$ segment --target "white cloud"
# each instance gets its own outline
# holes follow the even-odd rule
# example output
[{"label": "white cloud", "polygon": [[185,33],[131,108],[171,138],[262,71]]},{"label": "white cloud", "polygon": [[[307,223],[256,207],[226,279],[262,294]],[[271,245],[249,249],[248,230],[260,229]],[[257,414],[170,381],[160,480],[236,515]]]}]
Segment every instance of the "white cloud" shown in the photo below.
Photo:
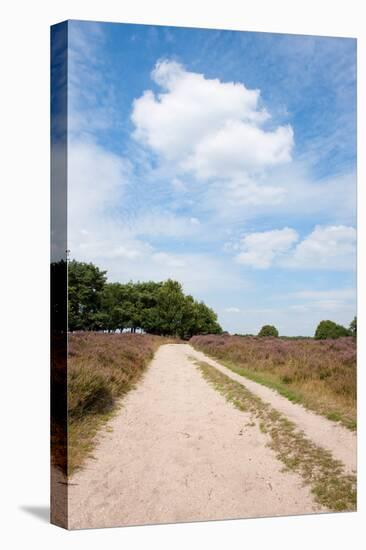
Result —
[{"label": "white cloud", "polygon": [[[236,209],[242,213],[243,211],[243,206],[260,207],[264,205],[271,205],[272,209],[283,203],[287,193],[283,187],[271,185],[259,185],[249,180],[237,179],[233,179],[228,183],[226,196],[225,197],[225,208],[234,214]],[[257,212],[257,207],[250,213]],[[221,202],[222,200],[222,193],[221,195]]]},{"label": "white cloud", "polygon": [[318,224],[320,219],[324,225],[353,225],[355,221],[356,203],[356,175],[353,171],[315,181],[311,168],[295,160],[289,164],[276,166],[254,177],[247,174],[243,174],[225,180],[212,182],[205,190],[205,205],[225,224],[239,221],[243,223],[262,215],[270,217],[276,225],[288,219],[287,225],[302,218]]},{"label": "white cloud", "polygon": [[338,226],[316,226],[312,233],[300,242],[296,247],[293,253],[286,263],[290,267],[317,269],[344,270],[353,270],[356,266],[356,230],[352,227],[340,225]]},{"label": "white cloud", "polygon": [[333,313],[336,312],[340,312],[347,315],[350,318],[355,310],[355,306],[351,304],[345,304],[344,302],[332,300],[326,301],[318,301],[310,302],[306,304],[295,304],[290,306],[290,310],[304,313],[307,312],[319,312],[323,314],[323,312]]},{"label": "white cloud", "polygon": [[96,23],[71,21],[68,26],[68,134],[74,136],[85,134],[93,134],[101,130],[112,127],[118,118],[118,113],[112,108],[111,101],[114,91],[109,79],[100,76],[103,65],[103,59],[100,53],[105,37],[100,25]]},{"label": "white cloud", "polygon": [[179,173],[190,172],[198,178],[229,178],[242,174],[257,172],[267,167],[287,162],[291,159],[291,152],[293,144],[293,132],[291,126],[281,126],[272,130],[264,129],[263,123],[270,118],[268,112],[260,106],[260,90],[248,90],[242,83],[222,82],[217,79],[207,79],[204,75],[187,71],[183,66],[173,61],[164,60],[157,63],[152,73],[152,78],[162,89],[162,93],[154,94],[150,89],[133,102],[132,120],[136,127],[134,135],[135,139],[148,146],[164,160],[174,162]]},{"label": "white cloud", "polygon": [[236,177],[241,174],[252,173],[269,166],[291,161],[291,150],[293,139],[293,131],[289,126],[280,127],[273,131],[265,131],[254,125],[245,123],[240,120],[228,120],[222,127],[202,138],[188,158],[181,163],[183,168],[193,173],[200,179]]},{"label": "white cloud", "polygon": [[195,298],[202,299],[212,307],[217,297],[221,295],[223,287],[223,273],[225,272],[224,284],[239,293],[246,287],[246,282],[237,270],[228,268],[224,259],[214,257],[208,254],[198,253],[173,253],[151,248],[150,250],[146,249],[144,255],[123,261],[119,258],[107,258],[102,255],[98,257],[97,264],[108,271],[109,280],[116,281],[140,280],[144,281],[148,280],[161,281],[170,278],[180,281],[183,285],[185,292],[192,293]]},{"label": "white cloud", "polygon": [[186,184],[178,178],[173,178],[171,184],[174,190],[178,192],[187,192],[188,190]]},{"label": "white cloud", "polygon": [[109,208],[113,208],[121,198],[128,180],[130,169],[129,163],[119,156],[107,151],[91,141],[73,141],[69,144],[68,153],[68,220],[71,231],[82,228],[88,232],[88,223],[94,223],[94,218],[100,216]]},{"label": "white cloud", "polygon": [[257,232],[248,234],[241,239],[240,245],[241,251],[236,257],[237,262],[241,264],[248,265],[256,268],[263,269],[270,267],[274,260],[277,260],[283,256],[299,238],[297,232],[293,229],[286,227],[285,228],[262,232]]},{"label": "white cloud", "polygon": [[241,310],[239,308],[235,307],[226,307],[224,311],[228,313],[240,313]]},{"label": "white cloud", "polygon": [[186,267],[187,263],[183,257],[176,254],[169,254],[165,252],[157,252],[152,255],[153,261],[161,265],[174,268],[179,267]]},{"label": "white cloud", "polygon": [[195,237],[199,234],[200,230],[199,226],[200,222],[198,218],[175,214],[164,208],[155,208],[150,211],[143,211],[142,213],[132,216],[132,222],[129,224],[134,235],[155,240],[160,237],[164,237],[170,239],[185,237]]},{"label": "white cloud", "polygon": [[249,90],[242,82],[225,82],[186,70],[180,63],[164,60],[157,63],[151,77],[160,88],[160,92],[147,91],[133,102],[132,119],[135,126],[134,136],[138,143],[144,145],[158,157],[159,178],[166,173],[174,191],[204,194],[205,207],[226,223],[238,220],[242,222],[262,214],[281,219],[284,215],[308,217],[317,222],[351,225],[354,221],[355,203],[355,174],[351,172],[318,181],[314,179],[311,164],[305,159],[291,159],[294,142],[293,128],[287,125],[269,126],[270,114],[262,107],[260,90]]},{"label": "white cloud", "polygon": [[288,296],[302,301],[301,302],[290,305],[290,310],[302,312],[321,312],[342,313],[346,316],[350,317],[355,310],[356,306],[356,288],[343,288],[341,289],[317,290],[304,290],[291,293]]},{"label": "white cloud", "polygon": [[297,298],[309,299],[310,300],[314,299],[321,300],[353,300],[356,294],[356,290],[352,288],[347,288],[343,289],[319,290],[305,290],[294,292],[290,296]]},{"label": "white cloud", "polygon": [[204,298],[205,293],[221,292],[225,272],[225,283],[232,288],[241,288],[246,284],[234,265],[228,268],[226,260],[204,253],[167,252],[159,239],[175,239],[189,236],[196,239],[201,232],[201,221],[193,216],[184,216],[160,209],[151,210],[150,205],[138,212],[118,209],[129,199],[129,193],[134,193],[134,181],[129,162],[119,156],[109,152],[92,141],[80,141],[74,140],[70,142],[68,164],[68,242],[70,250],[70,257],[82,261],[92,262],[108,272],[108,278],[112,281],[145,280],[164,280],[170,277],[182,282],[186,291],[191,292],[198,298]]},{"label": "white cloud", "polygon": [[160,92],[147,91],[133,102],[132,119],[135,126],[134,138],[157,155],[159,178],[166,176],[175,192],[190,192],[204,197],[205,208],[221,218],[224,223],[249,220],[263,214],[282,219],[284,215],[308,217],[317,222],[351,225],[354,221],[355,203],[355,173],[342,174],[318,181],[314,180],[311,164],[305,159],[292,161],[294,138],[292,129],[289,125],[269,126],[270,114],[262,107],[260,90],[249,90],[242,82],[225,82],[186,70],[180,63],[164,60],[157,63],[151,77],[160,88]]},{"label": "white cloud", "polygon": [[[237,248],[240,252],[234,257],[238,263],[261,269],[265,269],[274,264],[281,267],[305,269],[352,270],[356,269],[356,230],[349,226],[316,226],[310,234],[300,241],[298,233],[292,228],[277,229],[269,231],[250,233],[244,236],[236,247],[232,246],[233,251]],[[330,295],[326,297],[333,300],[334,296]]]}]

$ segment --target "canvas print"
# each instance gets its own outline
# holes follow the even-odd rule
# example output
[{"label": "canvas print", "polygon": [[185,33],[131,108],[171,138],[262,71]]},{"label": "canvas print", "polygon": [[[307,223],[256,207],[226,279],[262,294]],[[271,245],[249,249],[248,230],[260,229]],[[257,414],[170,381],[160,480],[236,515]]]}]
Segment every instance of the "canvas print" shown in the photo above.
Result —
[{"label": "canvas print", "polygon": [[356,291],[356,39],[84,21],[66,21],[51,28],[51,473],[51,520],[59,526],[74,529],[356,511],[356,352],[357,330]]}]

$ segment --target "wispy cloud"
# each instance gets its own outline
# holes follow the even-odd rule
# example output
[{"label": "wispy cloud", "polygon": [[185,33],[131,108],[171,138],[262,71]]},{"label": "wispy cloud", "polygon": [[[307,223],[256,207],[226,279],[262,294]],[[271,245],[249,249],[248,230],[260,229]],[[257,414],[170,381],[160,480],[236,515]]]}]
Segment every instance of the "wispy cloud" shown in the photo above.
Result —
[{"label": "wispy cloud", "polygon": [[109,79],[105,77],[105,60],[102,55],[105,38],[102,28],[99,24],[91,22],[82,22],[72,21],[68,28],[68,111],[68,131],[71,138],[87,134],[97,136],[100,131],[110,128],[115,122],[117,113],[114,103],[114,89]]}]

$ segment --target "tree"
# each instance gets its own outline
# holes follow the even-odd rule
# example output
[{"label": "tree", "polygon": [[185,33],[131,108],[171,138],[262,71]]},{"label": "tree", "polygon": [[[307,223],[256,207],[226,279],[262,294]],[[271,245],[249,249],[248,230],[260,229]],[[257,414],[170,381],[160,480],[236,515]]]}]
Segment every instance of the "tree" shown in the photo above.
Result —
[{"label": "tree", "polygon": [[217,320],[217,316],[215,312],[205,304],[201,300],[201,302],[194,301],[193,305],[194,317],[194,322],[189,338],[195,334],[222,334],[222,329]]},{"label": "tree", "polygon": [[332,321],[328,320],[324,320],[319,323],[317,327],[314,335],[315,339],[334,339],[346,336],[350,336],[350,332],[347,328]]},{"label": "tree", "polygon": [[138,317],[134,320],[138,322],[138,326],[147,332],[154,333],[158,333],[159,329],[159,321],[157,308],[158,304],[158,293],[164,283],[148,281],[150,282],[141,282],[134,284],[137,294],[135,298],[138,309]]},{"label": "tree", "polygon": [[357,316],[355,316],[353,320],[351,322],[349,326],[349,330],[352,336],[356,337],[357,335]]},{"label": "tree", "polygon": [[68,263],[68,322],[69,330],[96,330],[101,328],[102,319],[100,318],[101,306],[101,298],[106,280],[106,272],[101,270],[92,263],[84,263],[73,260]]},{"label": "tree", "polygon": [[222,330],[218,322],[216,313],[202,302],[198,302],[190,295],[185,295],[179,282],[169,279],[163,282],[111,283],[106,283],[106,272],[100,270],[95,265],[74,261],[68,263],[69,295],[68,313],[69,321],[69,330],[106,330],[111,331],[129,329],[134,332],[139,328],[152,334],[177,336],[183,339],[188,339],[195,334],[221,333]]},{"label": "tree", "polygon": [[126,325],[126,316],[122,306],[124,294],[123,289],[124,286],[119,283],[107,283],[102,291],[101,304],[102,314],[104,315],[105,323],[103,328],[109,331],[118,329],[122,331]]},{"label": "tree", "polygon": [[279,335],[278,330],[272,325],[264,325],[261,329],[258,334],[259,337],[278,337]]},{"label": "tree", "polygon": [[185,301],[185,297],[182,291],[182,287],[179,282],[169,279],[163,283],[157,293],[157,317],[158,321],[156,327],[160,334],[167,335],[179,336],[182,330],[182,324],[184,312]]}]

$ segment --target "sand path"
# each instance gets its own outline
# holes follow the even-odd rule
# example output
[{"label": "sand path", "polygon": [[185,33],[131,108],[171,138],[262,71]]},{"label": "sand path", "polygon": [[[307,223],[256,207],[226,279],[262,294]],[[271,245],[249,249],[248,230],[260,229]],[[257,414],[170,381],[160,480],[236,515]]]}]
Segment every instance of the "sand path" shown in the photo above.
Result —
[{"label": "sand path", "polygon": [[297,425],[300,429],[304,431],[308,438],[321,447],[330,450],[334,458],[341,461],[345,467],[345,471],[350,474],[356,473],[357,463],[357,441],[356,434],[336,422],[331,421],[322,416],[312,412],[302,406],[303,405],[293,403],[273,390],[237,374],[211,358],[187,345],[186,348],[186,353],[197,360],[206,362],[213,366],[229,377],[245,386],[245,387],[264,401],[269,403],[279,412],[283,413],[286,417]]},{"label": "sand path", "polygon": [[[168,344],[160,347],[138,387],[126,396],[118,413],[101,432],[93,458],[87,461],[84,468],[71,478],[69,486],[69,528],[99,527],[201,520],[301,514],[316,512],[320,509],[314,502],[309,488],[303,486],[301,478],[296,474],[282,471],[283,465],[266,445],[268,436],[260,431],[257,425],[250,426],[250,415],[236,409],[204,380],[190,357],[199,354],[188,345]],[[213,362],[205,356],[207,362]]]}]

